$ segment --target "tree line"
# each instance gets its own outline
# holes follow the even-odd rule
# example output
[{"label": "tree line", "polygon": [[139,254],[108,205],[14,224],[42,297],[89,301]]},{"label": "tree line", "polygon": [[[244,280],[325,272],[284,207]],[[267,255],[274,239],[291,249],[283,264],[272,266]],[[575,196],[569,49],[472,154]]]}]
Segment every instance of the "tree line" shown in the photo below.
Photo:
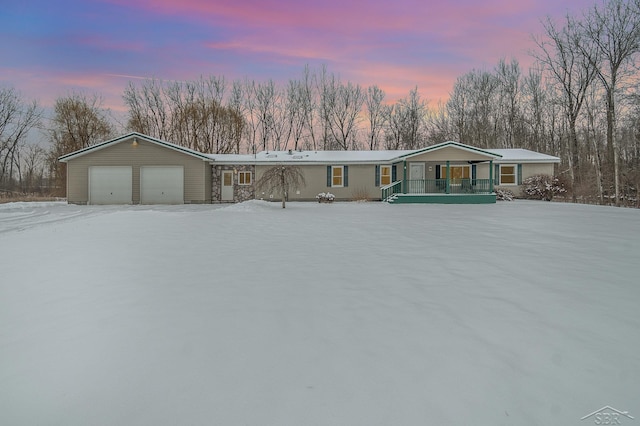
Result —
[{"label": "tree line", "polygon": [[[640,93],[637,80],[640,45],[640,0],[604,0],[576,15],[566,15],[561,21],[543,18],[541,34],[531,35],[536,47],[530,52],[535,64],[524,70],[517,59],[501,58],[492,69],[474,69],[457,78],[446,101],[431,105],[415,87],[402,99],[390,103],[384,90],[375,85],[367,87],[342,79],[325,66],[315,69],[305,66],[300,76],[285,82],[244,80],[228,81],[222,76],[209,76],[190,81],[164,81],[152,79],[127,85],[122,96],[128,111],[126,123],[115,123],[97,95],[75,93],[56,99],[53,117],[42,126],[42,112],[35,102],[24,101],[13,88],[0,89],[0,189],[34,190],[47,177],[51,189],[64,189],[64,167],[56,161],[58,156],[100,142],[123,131],[135,131],[208,153],[252,153],[263,150],[309,149],[313,150],[414,149],[451,139],[483,148],[525,148],[561,157],[558,175],[575,201],[636,205],[640,199]],[[51,141],[49,149],[36,149],[25,142],[29,129],[42,127]]]}]

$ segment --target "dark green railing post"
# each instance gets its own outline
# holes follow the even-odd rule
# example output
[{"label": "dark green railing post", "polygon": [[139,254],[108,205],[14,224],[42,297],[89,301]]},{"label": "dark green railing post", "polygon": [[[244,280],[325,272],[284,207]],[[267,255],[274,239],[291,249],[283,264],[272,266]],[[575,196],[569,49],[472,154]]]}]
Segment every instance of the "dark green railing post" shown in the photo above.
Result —
[{"label": "dark green railing post", "polygon": [[446,194],[450,194],[450,162],[448,159],[446,162]]},{"label": "dark green railing post", "polygon": [[490,160],[489,172],[489,181],[490,179],[489,186],[489,193],[493,193],[494,191],[494,175],[493,177],[494,171],[493,162],[494,161]]},{"label": "dark green railing post", "polygon": [[404,160],[403,163],[403,173],[402,190],[403,194],[406,194],[407,192],[407,167],[406,160]]}]

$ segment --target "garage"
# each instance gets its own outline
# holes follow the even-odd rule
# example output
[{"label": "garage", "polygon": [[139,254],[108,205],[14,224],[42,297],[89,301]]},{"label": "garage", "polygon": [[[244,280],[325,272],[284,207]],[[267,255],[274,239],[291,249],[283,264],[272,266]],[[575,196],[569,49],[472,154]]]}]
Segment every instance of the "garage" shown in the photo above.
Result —
[{"label": "garage", "polygon": [[184,168],[181,166],[144,166],[140,168],[140,195],[142,204],[184,204]]},{"label": "garage", "polygon": [[66,165],[67,184],[67,202],[75,204],[179,204],[211,203],[212,191],[212,164],[215,160],[209,156],[178,145],[134,132],[59,157],[59,161]]},{"label": "garage", "polygon": [[132,167],[128,166],[93,166],[89,168],[89,204],[132,204]]}]

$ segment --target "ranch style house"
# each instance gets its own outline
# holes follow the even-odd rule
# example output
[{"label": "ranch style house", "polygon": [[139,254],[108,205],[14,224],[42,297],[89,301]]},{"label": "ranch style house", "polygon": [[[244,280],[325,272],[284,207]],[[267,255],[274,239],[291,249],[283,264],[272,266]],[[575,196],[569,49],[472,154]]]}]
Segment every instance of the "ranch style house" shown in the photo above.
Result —
[{"label": "ranch style house", "polygon": [[339,201],[368,199],[398,203],[449,203],[454,204],[495,203],[497,188],[507,189],[519,196],[523,180],[530,176],[541,174],[553,175],[560,158],[524,149],[482,149],[457,142],[450,141],[414,150],[338,151],[264,151],[253,154],[211,154],[203,153],[145,135],[133,132],[62,156],[58,159],[67,165],[67,201],[74,204],[171,204],[194,203],[231,203],[254,199],[279,199],[279,194],[257,193],[255,183],[267,169],[277,165],[296,165],[302,170],[307,184],[303,187],[292,188],[287,197],[289,201],[316,201],[317,194],[330,192]]}]

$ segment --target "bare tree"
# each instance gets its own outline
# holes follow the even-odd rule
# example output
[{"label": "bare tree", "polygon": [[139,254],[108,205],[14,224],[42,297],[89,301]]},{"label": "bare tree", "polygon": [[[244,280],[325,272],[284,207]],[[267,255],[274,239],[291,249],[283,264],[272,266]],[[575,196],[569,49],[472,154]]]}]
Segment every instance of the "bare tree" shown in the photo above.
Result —
[{"label": "bare tree", "polygon": [[406,111],[397,103],[387,107],[383,110],[385,126],[385,149],[392,150],[396,150],[401,149],[402,145],[403,129],[405,127],[406,117]]},{"label": "bare tree", "polygon": [[455,138],[452,131],[451,121],[447,113],[446,103],[439,101],[434,108],[428,108],[426,112],[427,142],[433,144],[444,142]]},{"label": "bare tree", "polygon": [[295,80],[290,80],[287,90],[287,106],[289,125],[294,144],[292,149],[297,150],[301,147],[301,141],[305,127],[305,118],[307,115],[307,104],[305,101],[305,89],[302,82]]},{"label": "bare tree", "polygon": [[379,138],[383,128],[384,120],[384,106],[383,102],[385,97],[385,92],[374,84],[373,86],[368,87],[365,99],[365,103],[367,111],[367,116],[369,124],[368,139],[368,147],[371,151],[379,148]]},{"label": "bare tree", "polygon": [[303,78],[301,82],[300,90],[301,90],[300,99],[304,122],[305,127],[308,133],[308,137],[310,141],[309,147],[314,150],[318,149],[319,142],[316,133],[318,104],[317,93],[314,88],[318,86],[314,84],[314,77],[311,72],[308,65],[306,65],[303,72]]},{"label": "bare tree", "polygon": [[258,126],[262,149],[265,150],[269,149],[269,142],[273,139],[275,111],[276,105],[276,88],[273,80],[270,80],[264,83],[259,83],[253,86],[254,90]]},{"label": "bare tree", "polygon": [[496,125],[499,130],[497,136],[500,136],[501,143],[502,147],[510,148],[514,147],[514,139],[521,125],[519,105],[521,72],[518,60],[512,59],[508,64],[505,59],[500,59],[496,69],[498,85],[498,105],[500,118],[496,120]]},{"label": "bare tree", "polygon": [[464,143],[469,143],[468,138],[469,120],[468,113],[470,101],[470,90],[467,84],[465,83],[466,75],[458,77],[448,100],[446,104],[446,108],[453,134],[458,141]]},{"label": "bare tree", "polygon": [[597,76],[605,92],[607,128],[607,159],[609,164],[613,164],[614,172],[615,204],[620,206],[620,180],[619,145],[616,140],[617,121],[616,112],[616,98],[620,84],[624,78],[629,76],[631,60],[640,50],[640,2],[636,0],[608,0],[601,6],[596,4],[585,17],[582,26],[589,43],[580,44],[582,51],[596,70]]},{"label": "bare tree", "polygon": [[326,66],[322,66],[320,76],[316,75],[314,78],[316,89],[318,93],[319,101],[317,106],[318,110],[318,121],[320,129],[320,133],[318,145],[321,145],[322,149],[326,150],[335,148],[335,143],[331,138],[331,122],[330,117],[337,98],[337,88],[339,84],[335,75],[327,72]]},{"label": "bare tree", "polygon": [[214,153],[238,153],[245,126],[244,118],[238,111],[238,99],[234,98],[234,107],[223,106],[226,86],[224,78],[212,76],[193,81],[179,82],[163,82],[149,79],[136,88],[131,82],[125,91],[124,99],[129,107],[129,129],[158,138],[171,140],[176,143],[200,151]]},{"label": "bare tree", "polygon": [[22,165],[21,169],[23,170],[21,182],[21,190],[25,193],[30,193],[36,191],[42,192],[43,183],[46,166],[46,151],[41,146],[32,144],[26,144],[23,148],[22,161]]},{"label": "bare tree", "polygon": [[258,113],[258,106],[256,98],[256,85],[255,81],[250,81],[247,79],[244,83],[242,91],[243,109],[245,113],[244,117],[247,123],[247,127],[246,134],[248,135],[247,142],[249,152],[255,154],[258,149],[258,134],[260,123]]},{"label": "bare tree", "polygon": [[575,19],[567,15],[564,27],[560,28],[548,17],[544,22],[545,38],[534,37],[535,42],[539,49],[534,55],[540,63],[544,65],[550,73],[563,100],[562,104],[569,129],[569,162],[573,189],[572,194],[574,203],[577,197],[576,190],[581,179],[580,168],[579,146],[576,125],[588,89],[597,74],[592,62],[583,55],[583,51],[592,49],[586,46],[587,41],[578,23]]},{"label": "bare tree", "polygon": [[543,79],[541,70],[530,69],[527,75],[523,78],[522,87],[522,119],[527,129],[527,136],[524,147],[529,149],[536,150],[548,151],[548,147],[544,147],[545,133],[545,109],[550,101],[543,85]]},{"label": "bare tree", "polygon": [[282,208],[285,208],[285,203],[291,188],[298,188],[307,185],[301,167],[290,165],[277,165],[266,170],[256,182],[256,190],[260,192],[275,192],[280,194],[282,199]]},{"label": "bare tree", "polygon": [[17,91],[13,88],[0,88],[0,187],[6,187],[11,190],[13,179],[14,169],[20,166],[19,162],[20,148],[25,141],[28,134],[33,128],[39,125],[42,114],[42,112],[35,101],[25,102]]},{"label": "bare tree", "polygon": [[293,122],[297,113],[295,105],[290,104],[292,100],[288,96],[288,91],[276,86],[275,91],[275,96],[270,118],[272,139],[271,147],[275,150],[284,150],[288,149],[289,142],[291,138],[293,130]]},{"label": "bare tree", "polygon": [[496,143],[498,138],[496,124],[499,114],[496,101],[498,84],[498,78],[491,73],[486,71],[474,70],[458,78],[455,83],[447,108],[451,115],[456,134],[458,134],[461,142],[475,145],[481,147],[488,147]]},{"label": "bare tree", "polygon": [[57,161],[59,156],[94,145],[113,136],[113,126],[109,118],[108,110],[102,107],[102,99],[98,94],[88,95],[76,92],[56,100],[54,107],[54,115],[50,122],[49,131],[52,143],[48,156],[48,161],[52,176],[56,187],[63,191],[66,186],[66,170],[65,165]]},{"label": "bare tree", "polygon": [[364,93],[361,86],[350,82],[343,84],[336,79],[333,79],[330,84],[329,89],[330,98],[328,99],[327,110],[327,116],[330,126],[329,128],[331,133],[333,142],[331,148],[336,148],[346,150],[353,148],[355,144],[353,142],[365,97]]},{"label": "bare tree", "polygon": [[426,110],[426,101],[421,100],[417,86],[409,92],[408,97],[400,100],[399,105],[403,111],[402,115],[404,118],[402,122],[402,149],[414,149],[419,148],[422,142]]},{"label": "bare tree", "polygon": [[134,131],[158,138],[163,139],[168,139],[171,133],[170,128],[169,108],[165,103],[163,91],[162,82],[156,79],[147,80],[139,87],[130,82],[125,90],[123,97],[125,103],[129,108],[129,115],[128,128]]},{"label": "bare tree", "polygon": [[595,172],[595,188],[597,195],[600,204],[604,204],[604,183],[602,163],[606,145],[606,131],[602,131],[607,127],[602,125],[606,113],[602,103],[600,88],[595,85],[591,85],[587,93],[583,110],[581,128],[585,145],[581,156],[584,164]]}]

